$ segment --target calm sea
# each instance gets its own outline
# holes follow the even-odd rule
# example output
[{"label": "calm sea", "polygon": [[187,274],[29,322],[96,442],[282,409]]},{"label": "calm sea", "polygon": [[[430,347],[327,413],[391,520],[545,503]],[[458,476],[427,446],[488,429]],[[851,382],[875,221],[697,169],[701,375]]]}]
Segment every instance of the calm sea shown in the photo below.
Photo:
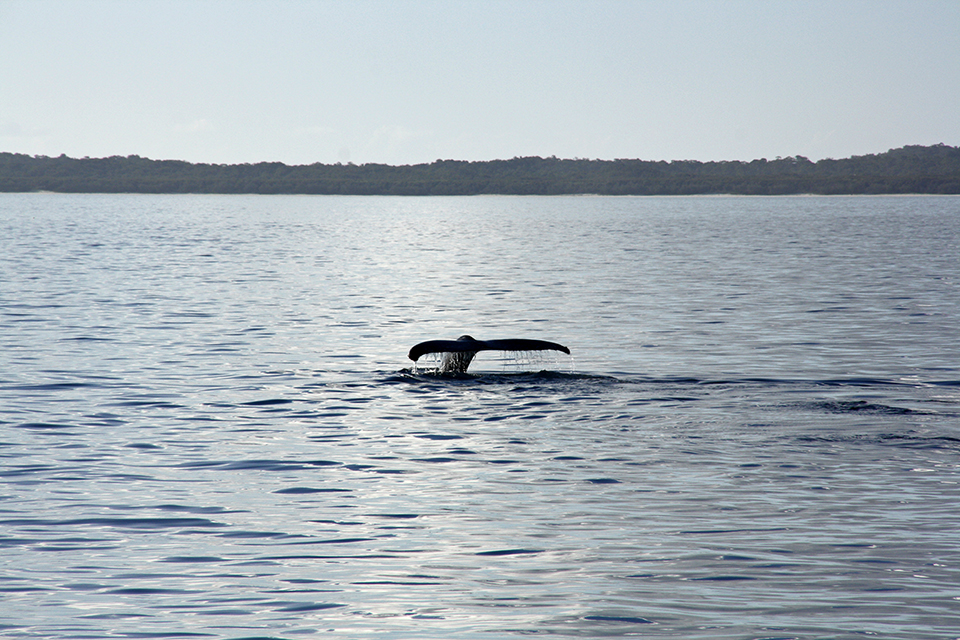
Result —
[{"label": "calm sea", "polygon": [[[714,639],[832,638],[953,639],[960,630],[960,197],[444,198],[2,194],[0,215],[0,636],[12,638],[374,638],[493,639],[531,636]],[[479,339],[532,338],[561,342],[573,352],[533,358],[482,352],[465,377],[442,377],[405,359],[412,344],[468,333]]]}]

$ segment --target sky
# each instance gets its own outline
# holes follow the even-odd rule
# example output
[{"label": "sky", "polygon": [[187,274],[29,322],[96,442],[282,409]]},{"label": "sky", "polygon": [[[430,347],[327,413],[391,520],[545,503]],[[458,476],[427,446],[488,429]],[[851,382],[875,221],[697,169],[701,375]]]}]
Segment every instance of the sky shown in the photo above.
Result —
[{"label": "sky", "polygon": [[0,0],[0,151],[50,156],[97,157],[132,155],[210,163],[356,163],[417,164],[441,159],[488,160],[525,156],[660,160],[747,160],[801,155],[816,160],[882,152],[907,145],[960,144],[960,0],[951,0],[188,0]]}]

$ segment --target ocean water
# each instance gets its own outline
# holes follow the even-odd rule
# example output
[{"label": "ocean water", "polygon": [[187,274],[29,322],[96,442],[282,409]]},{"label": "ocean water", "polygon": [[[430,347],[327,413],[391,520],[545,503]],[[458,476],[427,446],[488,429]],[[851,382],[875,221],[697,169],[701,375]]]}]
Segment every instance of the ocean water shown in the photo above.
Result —
[{"label": "ocean water", "polygon": [[[520,636],[690,638],[959,638],[960,627],[960,197],[434,198],[1,194],[0,216],[0,638],[511,638]],[[563,343],[572,355],[480,353],[466,376],[442,376],[405,358],[412,344],[466,333],[479,339],[534,338]]]}]

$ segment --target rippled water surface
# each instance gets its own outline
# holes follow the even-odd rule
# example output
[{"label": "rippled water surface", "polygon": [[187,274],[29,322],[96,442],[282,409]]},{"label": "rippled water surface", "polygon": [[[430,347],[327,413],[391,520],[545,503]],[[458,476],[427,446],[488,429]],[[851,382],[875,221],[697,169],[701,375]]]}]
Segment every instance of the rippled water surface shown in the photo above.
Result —
[{"label": "rippled water surface", "polygon": [[[524,636],[687,638],[958,638],[960,622],[960,197],[795,198],[383,198],[4,194],[0,207],[0,636],[14,638],[506,638]],[[466,376],[444,377],[405,359],[413,343],[465,334],[481,339],[536,338],[567,344],[572,356],[481,353]]]}]

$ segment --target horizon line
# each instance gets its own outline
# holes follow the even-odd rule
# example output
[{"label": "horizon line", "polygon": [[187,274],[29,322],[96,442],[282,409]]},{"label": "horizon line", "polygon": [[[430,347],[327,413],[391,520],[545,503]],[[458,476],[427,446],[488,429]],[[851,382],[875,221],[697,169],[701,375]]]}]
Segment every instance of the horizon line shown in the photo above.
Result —
[{"label": "horizon line", "polygon": [[181,162],[192,165],[233,166],[272,164],[289,167],[332,166],[368,166],[407,167],[423,166],[446,162],[473,164],[482,164],[520,160],[553,160],[561,162],[627,162],[719,164],[732,163],[773,162],[788,160],[805,161],[814,164],[826,161],[839,161],[880,155],[910,148],[942,148],[956,149],[960,148],[940,142],[932,145],[909,144],[879,152],[848,156],[840,158],[825,157],[815,161],[799,154],[788,156],[777,156],[772,160],[764,157],[747,160],[710,160],[706,161],[691,159],[654,160],[624,157],[611,159],[578,157],[560,158],[555,155],[545,156],[514,156],[510,158],[498,158],[486,160],[466,160],[451,158],[438,158],[432,161],[403,164],[390,164],[382,162],[371,162],[357,163],[340,161],[329,163],[319,161],[306,164],[288,164],[282,161],[272,160],[262,160],[254,162],[232,162],[226,163],[193,161],[176,158],[152,158],[135,154],[94,157],[87,156],[79,157],[70,156],[65,153],[55,156],[43,154],[32,154],[0,150],[0,154],[19,155],[37,159],[42,158],[76,160],[142,159],[152,162]]}]

